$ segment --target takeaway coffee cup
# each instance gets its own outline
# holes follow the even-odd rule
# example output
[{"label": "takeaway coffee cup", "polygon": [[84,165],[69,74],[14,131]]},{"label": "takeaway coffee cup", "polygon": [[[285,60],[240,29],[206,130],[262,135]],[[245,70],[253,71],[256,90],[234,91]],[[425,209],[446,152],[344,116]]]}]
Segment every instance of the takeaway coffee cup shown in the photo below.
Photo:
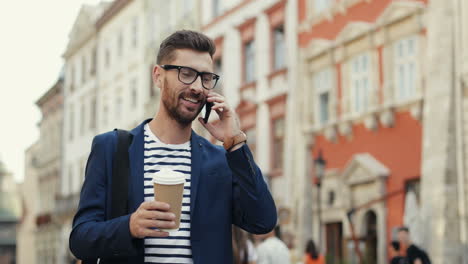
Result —
[{"label": "takeaway coffee cup", "polygon": [[183,173],[177,172],[167,168],[163,168],[163,169],[155,173],[153,177],[154,192],[155,196],[155,200],[167,203],[171,206],[169,212],[174,213],[175,217],[174,221],[177,226],[173,229],[160,229],[168,232],[172,231],[176,231],[179,229],[181,212],[183,193],[185,180],[185,176]]}]

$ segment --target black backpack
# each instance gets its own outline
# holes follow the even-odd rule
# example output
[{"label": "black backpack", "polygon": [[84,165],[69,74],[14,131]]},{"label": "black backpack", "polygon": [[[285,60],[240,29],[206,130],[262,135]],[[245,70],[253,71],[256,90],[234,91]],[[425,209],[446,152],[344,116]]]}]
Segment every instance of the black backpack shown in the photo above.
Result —
[{"label": "black backpack", "polygon": [[[128,211],[128,184],[130,172],[128,149],[134,137],[127,130],[114,129],[117,133],[117,145],[113,160],[112,174],[111,199],[111,214],[108,220],[121,216],[126,215]],[[97,259],[82,260],[82,264],[111,263],[117,264],[122,263],[127,263],[127,261],[121,261],[117,259],[99,259],[99,263]]]}]

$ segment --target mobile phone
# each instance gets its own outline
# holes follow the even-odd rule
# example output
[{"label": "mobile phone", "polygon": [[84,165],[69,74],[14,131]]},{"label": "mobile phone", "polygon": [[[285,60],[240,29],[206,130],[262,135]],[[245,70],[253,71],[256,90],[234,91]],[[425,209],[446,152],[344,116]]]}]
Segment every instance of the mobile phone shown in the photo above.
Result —
[{"label": "mobile phone", "polygon": [[207,102],[205,106],[205,115],[203,119],[205,124],[207,123],[210,115],[211,109],[213,107],[214,103],[210,102]]}]

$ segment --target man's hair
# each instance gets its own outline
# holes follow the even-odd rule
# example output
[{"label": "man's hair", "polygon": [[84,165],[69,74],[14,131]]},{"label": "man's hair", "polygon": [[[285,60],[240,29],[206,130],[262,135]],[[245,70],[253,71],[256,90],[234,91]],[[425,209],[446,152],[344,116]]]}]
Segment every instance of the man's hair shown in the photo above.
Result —
[{"label": "man's hair", "polygon": [[189,30],[180,30],[175,32],[168,37],[160,44],[160,48],[156,59],[156,63],[159,64],[173,60],[175,57],[175,51],[178,49],[189,49],[201,52],[208,52],[212,58],[216,50],[215,44],[212,39],[201,33]]},{"label": "man's hair", "polygon": [[398,228],[398,232],[404,231],[405,232],[409,233],[409,228],[405,226],[400,227]]},{"label": "man's hair", "polygon": [[390,244],[392,248],[396,251],[399,251],[400,247],[400,243],[397,241],[391,241]]}]

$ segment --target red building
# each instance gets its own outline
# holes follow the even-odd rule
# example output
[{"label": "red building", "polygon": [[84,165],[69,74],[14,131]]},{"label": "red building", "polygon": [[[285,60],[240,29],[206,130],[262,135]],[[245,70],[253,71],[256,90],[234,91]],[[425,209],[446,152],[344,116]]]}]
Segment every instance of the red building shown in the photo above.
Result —
[{"label": "red building", "polygon": [[[354,209],[351,219],[363,257],[369,263],[387,263],[387,246],[393,235],[394,227],[410,223],[410,210],[405,214],[405,206],[418,209],[419,181],[421,174],[422,139],[422,113],[424,82],[423,73],[425,69],[423,56],[426,44],[425,14],[427,1],[357,0],[298,0],[299,24],[298,40],[301,65],[304,69],[301,90],[304,95],[303,106],[306,135],[313,142],[310,152],[310,159],[316,159],[321,154],[326,163],[326,172],[321,180],[320,197],[321,204],[313,209],[322,218],[315,221],[314,230],[325,230],[315,236],[329,256],[334,255],[333,263],[339,259],[357,258],[352,233],[346,213]],[[407,199],[410,192],[416,199]]]}]

